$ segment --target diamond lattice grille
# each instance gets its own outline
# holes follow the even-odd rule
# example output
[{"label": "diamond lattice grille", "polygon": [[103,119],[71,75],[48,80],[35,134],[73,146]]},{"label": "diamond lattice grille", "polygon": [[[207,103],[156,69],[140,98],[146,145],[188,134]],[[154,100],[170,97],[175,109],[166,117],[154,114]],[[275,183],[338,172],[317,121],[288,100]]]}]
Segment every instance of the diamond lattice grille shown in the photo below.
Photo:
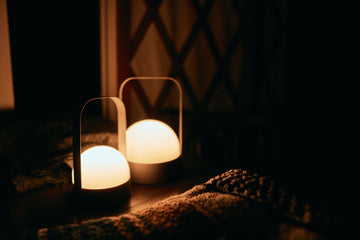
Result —
[{"label": "diamond lattice grille", "polygon": [[[267,53],[258,51],[259,46],[251,43],[251,36],[254,30],[249,29],[257,27],[256,22],[250,15],[255,8],[251,1],[227,0],[210,0],[206,1],[190,0],[179,1],[165,0],[145,0],[141,1],[130,1],[130,46],[129,50],[130,74],[136,76],[172,76],[181,82],[184,92],[184,110],[201,114],[211,112],[237,112],[247,108],[260,99],[275,95],[271,93],[264,93],[263,88],[271,92],[271,84],[265,80],[267,76],[263,75],[254,84],[254,79],[257,74],[251,73],[261,69],[250,65],[255,65],[251,55],[259,56],[264,58],[264,64],[260,64],[264,71],[267,67],[266,62],[273,63],[281,60],[276,54],[279,48],[279,43],[282,36],[281,29],[277,27],[274,39],[266,48]],[[155,86],[156,83],[146,84],[139,83],[132,89],[132,93],[143,108],[145,113],[150,116],[162,109],[176,105],[171,103],[171,88],[168,83]],[[261,9],[268,9],[271,13],[272,21],[282,26],[282,15],[278,4],[269,4]],[[263,14],[260,10],[259,16]]]}]

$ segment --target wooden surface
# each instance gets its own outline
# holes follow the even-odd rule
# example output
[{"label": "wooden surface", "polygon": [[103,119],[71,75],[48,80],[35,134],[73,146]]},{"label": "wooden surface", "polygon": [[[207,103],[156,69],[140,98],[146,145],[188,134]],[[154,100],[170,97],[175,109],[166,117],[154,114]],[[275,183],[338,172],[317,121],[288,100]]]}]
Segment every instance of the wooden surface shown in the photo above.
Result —
[{"label": "wooden surface", "polygon": [[15,107],[14,90],[13,81],[11,60],[9,30],[8,25],[7,2],[6,0],[0,0],[0,53],[1,51],[0,58],[0,80],[1,78],[0,85],[0,110],[13,110]]}]

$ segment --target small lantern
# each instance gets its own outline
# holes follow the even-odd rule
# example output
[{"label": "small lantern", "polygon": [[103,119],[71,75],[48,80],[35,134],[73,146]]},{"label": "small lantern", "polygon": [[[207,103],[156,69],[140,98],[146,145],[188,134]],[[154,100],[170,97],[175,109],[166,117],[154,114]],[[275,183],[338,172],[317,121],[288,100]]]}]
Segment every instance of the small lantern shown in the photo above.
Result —
[{"label": "small lantern", "polygon": [[126,143],[127,160],[129,164],[132,178],[132,181],[139,183],[152,184],[164,181],[175,174],[177,172],[178,160],[182,153],[182,92],[180,84],[175,79],[166,77],[133,77],[125,80],[121,85],[119,91],[119,96],[120,100],[123,100],[123,90],[127,82],[134,80],[139,80],[143,81],[155,79],[172,81],[177,86],[179,93],[179,125],[178,134],[164,122],[154,119],[146,119],[136,122],[126,129]]},{"label": "small lantern", "polygon": [[[77,197],[81,199],[80,204],[100,205],[103,201],[107,206],[112,202],[115,204],[124,199],[128,198],[130,194],[129,188],[130,184],[130,170],[126,158],[126,142],[125,134],[126,118],[124,105],[120,99],[116,97],[102,97],[90,99],[86,102],[82,108],[80,114],[80,120],[78,126],[75,120],[74,128],[75,128],[73,141],[74,149],[74,164],[73,177],[74,191]],[[88,103],[95,100],[111,100],[115,105],[117,112],[117,119],[118,149],[108,146],[101,145],[90,148],[83,152],[81,150],[81,122],[83,112]]]}]

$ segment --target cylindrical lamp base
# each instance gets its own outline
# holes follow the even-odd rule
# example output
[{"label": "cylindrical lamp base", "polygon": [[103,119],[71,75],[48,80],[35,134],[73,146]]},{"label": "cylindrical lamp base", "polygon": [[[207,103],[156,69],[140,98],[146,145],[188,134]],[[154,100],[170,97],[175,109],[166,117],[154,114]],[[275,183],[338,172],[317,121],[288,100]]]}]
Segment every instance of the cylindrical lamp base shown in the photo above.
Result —
[{"label": "cylindrical lamp base", "polygon": [[130,199],[131,193],[131,184],[130,180],[125,183],[116,187],[107,189],[92,190],[86,189],[82,189],[80,192],[74,191],[71,196],[71,207],[76,210],[82,211],[97,210],[102,210],[112,208],[117,208],[122,205],[126,203]]},{"label": "cylindrical lamp base", "polygon": [[176,159],[171,161],[162,163],[153,163],[155,164],[147,163],[140,163],[128,162],[129,164],[131,175],[131,179],[134,183],[147,184],[152,184],[161,183],[173,179],[179,175],[180,165],[180,160]]}]

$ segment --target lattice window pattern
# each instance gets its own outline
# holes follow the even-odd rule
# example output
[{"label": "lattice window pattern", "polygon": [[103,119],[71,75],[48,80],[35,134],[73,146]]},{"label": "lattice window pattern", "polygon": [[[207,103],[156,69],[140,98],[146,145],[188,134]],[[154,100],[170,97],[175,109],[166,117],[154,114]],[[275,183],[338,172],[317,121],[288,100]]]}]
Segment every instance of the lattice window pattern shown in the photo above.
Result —
[{"label": "lattice window pattern", "polygon": [[[281,84],[281,77],[273,73],[273,68],[268,75],[267,70],[282,61],[279,52],[283,51],[284,21],[284,11],[280,8],[285,4],[279,3],[262,3],[260,10],[256,9],[257,5],[245,0],[230,0],[226,1],[216,0],[199,1],[195,0],[178,1],[164,0],[130,1],[129,67],[131,75],[136,76],[162,75],[176,78],[181,82],[184,92],[184,107],[186,111],[202,114],[210,112],[221,113],[228,112],[232,113],[248,109],[254,104],[261,102],[265,98],[278,98],[281,87],[276,86]],[[140,83],[134,84],[131,101],[143,110],[143,114],[150,116],[163,108],[170,107],[176,107],[169,100],[172,91],[169,83],[157,85],[153,83]],[[274,33],[268,33],[263,29],[269,25],[276,25]],[[261,36],[269,39],[254,41],[255,36]],[[274,76],[278,78],[275,83],[271,82]],[[261,74],[253,73],[257,71],[266,71]]]}]

